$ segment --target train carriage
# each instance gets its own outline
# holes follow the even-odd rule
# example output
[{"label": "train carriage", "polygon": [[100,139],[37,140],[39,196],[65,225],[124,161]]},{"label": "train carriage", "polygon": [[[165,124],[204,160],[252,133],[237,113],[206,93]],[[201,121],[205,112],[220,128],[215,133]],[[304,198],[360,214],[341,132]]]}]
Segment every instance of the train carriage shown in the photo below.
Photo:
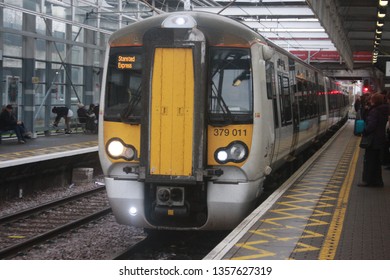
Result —
[{"label": "train carriage", "polygon": [[156,16],[131,25],[112,34],[108,44],[101,103],[101,119],[99,123],[99,155],[104,173],[108,196],[115,216],[119,223],[154,229],[186,229],[217,230],[233,228],[249,213],[261,193],[266,176],[328,129],[329,104],[323,74],[273,44],[267,43],[263,37],[242,24],[226,17],[208,13],[190,12],[179,12]]}]

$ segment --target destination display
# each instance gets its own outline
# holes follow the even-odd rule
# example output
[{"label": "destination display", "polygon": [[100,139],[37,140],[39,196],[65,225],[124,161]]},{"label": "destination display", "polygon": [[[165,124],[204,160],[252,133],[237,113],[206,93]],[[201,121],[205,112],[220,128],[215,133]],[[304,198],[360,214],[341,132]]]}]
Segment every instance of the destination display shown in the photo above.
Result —
[{"label": "destination display", "polygon": [[141,55],[139,54],[123,54],[117,56],[117,69],[122,70],[136,70],[141,69]]}]

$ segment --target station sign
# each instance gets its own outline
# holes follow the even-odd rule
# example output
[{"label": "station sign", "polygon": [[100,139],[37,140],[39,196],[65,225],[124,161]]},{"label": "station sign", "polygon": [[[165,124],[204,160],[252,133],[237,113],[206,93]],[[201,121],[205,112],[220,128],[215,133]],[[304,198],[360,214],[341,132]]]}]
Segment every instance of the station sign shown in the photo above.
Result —
[{"label": "station sign", "polygon": [[[310,51],[292,50],[290,52],[302,60],[303,60],[309,63],[312,62],[337,62],[339,63],[342,59],[337,51]],[[353,61],[358,62],[364,62],[371,63],[372,61],[372,53],[370,52],[353,52]]]}]

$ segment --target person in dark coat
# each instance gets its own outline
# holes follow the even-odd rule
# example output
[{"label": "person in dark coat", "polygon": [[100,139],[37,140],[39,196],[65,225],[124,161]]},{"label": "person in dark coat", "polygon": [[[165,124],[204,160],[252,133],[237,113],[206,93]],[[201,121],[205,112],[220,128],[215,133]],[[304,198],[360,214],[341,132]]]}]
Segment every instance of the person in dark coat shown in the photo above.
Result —
[{"label": "person in dark coat", "polygon": [[386,137],[385,132],[386,124],[388,120],[389,110],[388,104],[384,104],[384,96],[378,93],[371,95],[370,102],[371,106],[366,119],[366,126],[363,132],[363,136],[367,136],[373,134],[373,141],[370,147],[366,148],[364,158],[362,181],[358,186],[365,187],[383,187],[384,185],[382,177],[381,162],[381,152],[386,145]]},{"label": "person in dark coat", "polygon": [[60,118],[64,118],[66,127],[65,130],[65,134],[70,134],[71,132],[70,127],[70,123],[71,119],[73,116],[73,111],[67,107],[53,107],[52,112],[53,113],[57,114],[57,115],[53,124],[54,127],[57,127],[59,122],[62,119]]},{"label": "person in dark coat", "polygon": [[86,108],[84,104],[80,103],[79,102],[78,107],[77,114],[79,122],[80,123],[87,123],[88,118],[90,118],[94,117],[94,114],[90,114]]},{"label": "person in dark coat", "polygon": [[14,113],[13,112],[13,108],[11,104],[8,104],[3,110],[0,114],[0,130],[5,131],[11,130],[15,131],[15,133],[18,139],[18,144],[22,144],[26,143],[25,136],[24,138],[25,130],[24,125],[22,121],[18,121]]},{"label": "person in dark coat", "polygon": [[92,103],[91,103],[89,107],[89,113],[92,114],[92,112],[95,116],[95,120],[96,132],[98,128],[99,114],[99,105],[100,104],[96,105]]},{"label": "person in dark coat", "polygon": [[356,118],[357,120],[361,119],[361,103],[360,96],[357,95],[354,103],[354,109],[356,113]]}]

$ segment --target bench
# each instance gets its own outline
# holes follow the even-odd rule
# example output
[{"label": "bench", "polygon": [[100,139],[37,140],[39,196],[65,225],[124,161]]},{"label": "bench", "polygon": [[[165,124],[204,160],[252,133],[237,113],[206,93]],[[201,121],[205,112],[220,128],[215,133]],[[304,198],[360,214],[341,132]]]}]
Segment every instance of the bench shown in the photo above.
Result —
[{"label": "bench", "polygon": [[9,136],[10,136],[15,133],[13,130],[0,130],[0,145],[2,141],[2,135],[5,134],[9,134]]}]

